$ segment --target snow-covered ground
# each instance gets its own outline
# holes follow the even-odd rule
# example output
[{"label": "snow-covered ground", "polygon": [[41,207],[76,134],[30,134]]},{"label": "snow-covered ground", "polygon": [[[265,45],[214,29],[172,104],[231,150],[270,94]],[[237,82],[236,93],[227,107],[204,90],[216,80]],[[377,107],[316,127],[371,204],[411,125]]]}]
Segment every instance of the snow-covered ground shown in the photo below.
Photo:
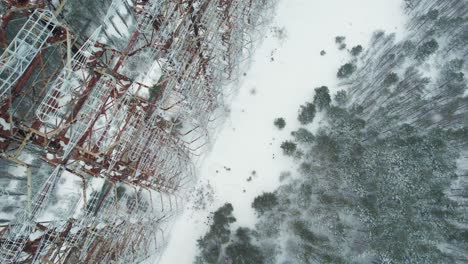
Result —
[{"label": "snow-covered ground", "polygon": [[[297,113],[299,106],[307,100],[312,100],[314,88],[324,85],[328,86],[332,94],[338,90],[336,75],[337,69],[349,59],[348,50],[338,50],[335,40],[335,36],[345,36],[348,49],[360,43],[365,49],[373,31],[380,29],[389,32],[398,32],[401,39],[405,21],[402,6],[402,0],[281,0],[278,6],[277,15],[271,27],[283,29],[286,36],[282,38],[274,31],[268,32],[263,42],[255,52],[252,65],[243,78],[239,93],[231,103],[231,113],[224,126],[217,135],[211,152],[207,154],[199,169],[200,185],[205,186],[209,182],[214,192],[214,201],[204,210],[193,210],[194,204],[188,203],[184,212],[173,227],[168,246],[159,263],[166,264],[179,264],[192,263],[197,251],[196,242],[207,230],[207,218],[211,212],[227,202],[233,203],[236,225],[252,227],[256,220],[251,204],[255,197],[265,191],[273,191],[279,184],[279,176],[282,171],[295,171],[293,163],[281,155],[280,143],[290,137],[290,132],[298,128]],[[279,132],[273,125],[273,120],[277,117],[284,117],[287,123],[286,128]],[[252,175],[252,171],[257,171],[250,182],[246,180]],[[325,56],[320,55],[321,50],[327,51]]]}]

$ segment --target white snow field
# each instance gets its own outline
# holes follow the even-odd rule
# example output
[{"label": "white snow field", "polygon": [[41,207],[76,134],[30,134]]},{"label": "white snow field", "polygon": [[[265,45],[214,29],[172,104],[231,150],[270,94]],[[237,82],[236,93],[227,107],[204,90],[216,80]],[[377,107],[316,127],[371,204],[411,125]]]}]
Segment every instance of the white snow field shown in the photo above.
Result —
[{"label": "white snow field", "polygon": [[[230,115],[214,140],[212,148],[198,167],[199,185],[206,186],[208,181],[213,188],[214,200],[204,209],[195,210],[193,202],[188,202],[183,213],[173,227],[166,250],[159,260],[160,264],[191,264],[197,254],[196,240],[208,230],[207,216],[226,202],[232,203],[237,221],[233,226],[235,229],[238,225],[253,227],[256,220],[251,204],[254,198],[263,192],[272,191],[279,185],[279,176],[282,171],[291,171],[294,176],[295,170],[293,163],[281,154],[280,143],[290,137],[290,133],[299,127],[297,116],[299,106],[307,100],[313,100],[314,88],[324,85],[328,86],[333,95],[339,89],[336,77],[337,69],[351,57],[346,49],[340,51],[335,43],[335,36],[346,36],[347,50],[360,43],[365,49],[374,30],[383,30],[387,32],[397,32],[397,38],[401,38],[404,28],[403,0],[280,0],[274,21],[268,28],[284,28],[286,36],[283,40],[272,31],[267,32],[264,40],[255,51],[252,64],[243,79],[237,95],[230,105]],[[277,117],[284,117],[287,125],[281,132],[273,125],[273,120]],[[255,169],[256,174],[251,181],[246,181]],[[309,129],[314,130],[318,125],[316,120]],[[145,263],[157,263],[156,258]],[[327,51],[325,56],[320,55],[321,50]]]}]

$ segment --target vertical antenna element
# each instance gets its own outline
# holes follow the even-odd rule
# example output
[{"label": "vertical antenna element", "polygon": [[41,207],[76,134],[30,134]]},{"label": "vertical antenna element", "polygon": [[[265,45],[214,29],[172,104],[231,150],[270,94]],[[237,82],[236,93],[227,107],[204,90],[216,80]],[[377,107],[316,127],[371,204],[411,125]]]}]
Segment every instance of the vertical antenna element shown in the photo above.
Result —
[{"label": "vertical antenna element", "polygon": [[1,56],[0,59],[0,97],[3,97],[13,86],[25,72],[46,42],[51,35],[56,26],[56,20],[54,15],[48,10],[44,10],[36,9],[26,22]]},{"label": "vertical antenna element", "polygon": [[66,107],[70,102],[72,98],[71,93],[78,88],[82,87],[88,71],[87,68],[87,64],[92,60],[93,50],[102,28],[100,26],[83,45],[73,57],[68,65],[62,69],[57,78],[51,85],[40,105],[36,111],[36,116],[43,122],[54,124],[58,123],[61,118],[63,118],[66,113]]}]

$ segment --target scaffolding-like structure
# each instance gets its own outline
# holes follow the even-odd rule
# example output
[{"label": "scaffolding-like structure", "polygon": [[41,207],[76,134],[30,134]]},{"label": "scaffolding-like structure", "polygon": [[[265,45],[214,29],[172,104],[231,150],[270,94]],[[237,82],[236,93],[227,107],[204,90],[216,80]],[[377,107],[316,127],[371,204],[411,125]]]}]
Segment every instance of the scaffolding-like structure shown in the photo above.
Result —
[{"label": "scaffolding-like structure", "polygon": [[57,25],[57,22],[54,15],[49,11],[36,9],[19,31],[15,38],[11,42],[0,58],[0,98],[10,91],[10,90],[18,81],[41,50]]},{"label": "scaffolding-like structure", "polygon": [[[0,160],[25,168],[26,174],[17,176],[27,182],[27,195],[19,203],[23,208],[9,224],[0,227],[0,259],[2,263],[131,263],[162,253],[168,230],[182,203],[183,192],[195,178],[194,161],[209,142],[209,128],[221,111],[226,93],[224,87],[238,79],[241,65],[250,56],[252,45],[260,29],[272,15],[267,10],[273,10],[274,0],[231,1],[219,0],[117,0],[97,2],[92,0],[72,1],[34,0],[8,4],[0,10],[6,10],[1,18],[0,41],[4,47],[0,62]],[[33,186],[40,175],[45,175],[38,188]],[[18,23],[23,23],[17,32]]]},{"label": "scaffolding-like structure", "polygon": [[51,85],[36,111],[36,115],[39,120],[45,123],[59,127],[67,112],[67,108],[72,100],[73,94],[78,94],[85,84],[89,75],[88,70],[88,64],[92,62],[93,58],[94,48],[98,37],[101,31],[101,27],[100,26],[76,53],[59,74]]}]

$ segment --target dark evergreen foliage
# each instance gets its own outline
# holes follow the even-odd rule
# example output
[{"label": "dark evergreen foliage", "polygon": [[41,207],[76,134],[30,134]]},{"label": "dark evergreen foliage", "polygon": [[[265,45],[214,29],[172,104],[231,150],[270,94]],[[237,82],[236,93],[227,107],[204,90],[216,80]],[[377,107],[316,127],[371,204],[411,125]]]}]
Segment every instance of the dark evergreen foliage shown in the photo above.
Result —
[{"label": "dark evergreen foliage", "polygon": [[[263,213],[256,227],[258,240],[263,251],[288,257],[289,263],[464,263],[468,261],[468,245],[466,228],[463,224],[466,220],[466,166],[456,166],[467,161],[460,153],[468,148],[468,102],[466,98],[466,46],[462,45],[464,27],[460,23],[460,16],[466,16],[467,5],[458,0],[451,2],[433,1],[431,10],[423,0],[410,0],[410,9],[412,34],[405,40],[396,43],[395,36],[379,32],[375,33],[368,49],[347,66],[341,67],[338,76],[349,88],[337,93],[327,111],[323,126],[315,133],[312,141],[301,140],[303,132],[292,132],[297,149],[306,151],[297,161],[301,178],[290,180],[275,191],[278,203],[274,210]],[[294,236],[280,237],[281,231]],[[273,264],[280,259],[271,257]]]},{"label": "dark evergreen foliage", "polygon": [[252,208],[254,208],[258,214],[262,214],[266,212],[267,211],[272,210],[278,203],[276,195],[273,193],[263,193],[263,194],[255,198],[252,204]]},{"label": "dark evergreen foliage", "polygon": [[313,122],[316,112],[316,108],[314,104],[310,103],[306,103],[305,105],[300,106],[298,118],[299,122],[303,125],[309,124]]},{"label": "dark evergreen foliage", "polygon": [[202,238],[197,241],[200,254],[197,258],[196,263],[218,263],[218,261],[222,252],[222,246],[229,241],[231,235],[230,224],[237,220],[232,216],[233,208],[231,204],[227,203],[216,211],[213,216],[213,223],[210,228],[207,234]]},{"label": "dark evergreen foliage", "polygon": [[342,36],[336,36],[335,39],[335,43],[340,44],[341,44],[345,41],[346,37]]},{"label": "dark evergreen foliage", "polygon": [[360,45],[356,45],[358,46],[353,47],[350,52],[352,55],[353,56],[357,56],[361,54],[363,50],[363,47]]},{"label": "dark evergreen foliage", "polygon": [[347,92],[343,90],[339,90],[341,91],[338,91],[334,98],[334,100],[338,106],[345,106],[348,100]]},{"label": "dark evergreen foliage", "polygon": [[311,143],[313,142],[315,138],[313,134],[308,130],[304,128],[300,128],[296,131],[291,132],[291,134],[294,138],[296,142],[305,143]]},{"label": "dark evergreen foliage", "polygon": [[346,48],[346,44],[345,41],[346,37],[342,36],[338,36],[336,37],[335,38],[335,42],[338,46],[339,50],[342,50]]},{"label": "dark evergreen foliage", "polygon": [[398,82],[399,78],[397,74],[393,72],[390,72],[385,78],[383,82],[383,85],[386,87],[388,87]]},{"label": "dark evergreen foliage", "polygon": [[206,235],[198,240],[198,246],[200,253],[196,258],[194,263],[199,264],[216,264],[221,263],[244,264],[260,264],[264,263],[264,257],[260,249],[253,242],[251,231],[250,229],[241,227],[236,230],[235,235],[231,234],[230,224],[237,220],[232,216],[233,208],[231,204],[225,204],[216,211],[213,216],[213,223],[210,227],[210,229]]},{"label": "dark evergreen foliage", "polygon": [[329,108],[331,102],[331,98],[329,94],[329,90],[327,86],[322,86],[320,87],[315,89],[314,101],[313,101],[315,106],[317,106],[318,110],[321,111]]},{"label": "dark evergreen foliage", "polygon": [[297,148],[296,144],[294,142],[290,141],[284,141],[280,146],[283,151],[283,154],[288,156],[292,156],[295,152]]},{"label": "dark evergreen foliage", "polygon": [[242,227],[237,229],[235,238],[234,242],[229,244],[226,248],[226,256],[225,263],[240,264],[260,264],[265,263],[262,253],[259,248],[251,243],[251,237],[250,230]]},{"label": "dark evergreen foliage", "polygon": [[439,46],[438,42],[434,39],[432,39],[424,43],[419,47],[418,48],[415,57],[419,60],[424,60],[434,53],[438,50]]},{"label": "dark evergreen foliage", "polygon": [[[457,151],[448,140],[463,135],[463,132],[447,132],[436,129],[423,133],[417,128],[410,125],[402,125],[397,132],[385,136],[377,132],[372,137],[367,131],[366,123],[358,116],[359,111],[352,111],[342,108],[332,107],[328,113],[329,126],[321,129],[312,144],[311,155],[303,156],[301,168],[304,177],[282,187],[275,193],[278,203],[274,212],[264,211],[258,225],[259,230],[264,230],[261,225],[274,221],[289,223],[291,230],[300,240],[290,239],[285,250],[296,263],[307,263],[313,260],[322,263],[346,263],[351,259],[357,260],[358,255],[364,250],[372,253],[374,261],[386,259],[401,263],[448,263],[454,260],[432,245],[454,241],[458,244],[464,243],[455,222],[463,220],[463,214],[457,209],[456,204],[445,195],[444,191],[457,176],[456,167]],[[259,232],[259,241],[275,239],[266,233]],[[359,242],[359,246],[349,243],[343,243],[343,238]],[[348,214],[349,220],[339,218],[343,214]],[[275,212],[286,212],[287,217]]]},{"label": "dark evergreen foliage", "polygon": [[338,69],[337,77],[341,79],[346,78],[347,78],[353,74],[356,70],[357,69],[356,65],[355,65],[351,63],[347,63],[342,66],[341,66],[339,70]]},{"label": "dark evergreen foliage", "polygon": [[[407,39],[397,42],[394,34],[375,32],[368,49],[341,67],[337,75],[348,90],[336,93],[333,103],[328,105],[322,125],[314,135],[303,127],[291,133],[294,141],[283,142],[296,162],[301,177],[292,177],[284,181],[274,193],[276,204],[258,214],[259,218],[252,235],[255,246],[261,251],[264,263],[298,263],[468,263],[468,232],[466,226],[467,205],[466,156],[468,144],[468,104],[466,82],[466,20],[467,2],[462,0],[442,1],[405,0],[409,32]],[[322,109],[317,100],[302,107],[300,113],[310,105]],[[336,38],[337,45],[344,44],[344,38]],[[305,117],[306,124],[313,122]],[[303,155],[295,155],[302,150]]]}]

